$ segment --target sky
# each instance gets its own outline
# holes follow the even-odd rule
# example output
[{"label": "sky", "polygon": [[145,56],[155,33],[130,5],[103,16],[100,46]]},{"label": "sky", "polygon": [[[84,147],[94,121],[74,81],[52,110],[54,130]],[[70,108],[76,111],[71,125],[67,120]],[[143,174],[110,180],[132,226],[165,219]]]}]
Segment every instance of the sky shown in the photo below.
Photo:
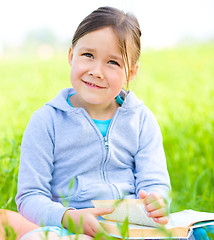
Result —
[{"label": "sky", "polygon": [[4,44],[17,46],[21,44],[26,35],[30,31],[42,28],[49,28],[54,31],[59,39],[63,41],[71,40],[74,32],[81,20],[93,10],[101,6],[111,6],[119,8],[125,11],[133,12],[139,20],[142,32],[142,45],[150,47],[159,48],[167,46],[172,46],[185,39],[195,39],[199,41],[210,39],[214,39],[214,0],[75,0],[60,0],[55,1],[51,0],[0,0],[0,45]]}]

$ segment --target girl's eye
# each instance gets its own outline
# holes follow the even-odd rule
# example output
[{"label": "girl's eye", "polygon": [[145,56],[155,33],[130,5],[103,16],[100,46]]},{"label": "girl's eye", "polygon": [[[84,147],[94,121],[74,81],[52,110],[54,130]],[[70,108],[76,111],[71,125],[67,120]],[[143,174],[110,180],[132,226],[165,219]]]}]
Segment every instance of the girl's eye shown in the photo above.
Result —
[{"label": "girl's eye", "polygon": [[121,65],[117,62],[113,60],[110,60],[109,63],[115,65],[119,66]]},{"label": "girl's eye", "polygon": [[84,53],[81,55],[88,57],[89,58],[93,58],[93,55],[90,53]]}]

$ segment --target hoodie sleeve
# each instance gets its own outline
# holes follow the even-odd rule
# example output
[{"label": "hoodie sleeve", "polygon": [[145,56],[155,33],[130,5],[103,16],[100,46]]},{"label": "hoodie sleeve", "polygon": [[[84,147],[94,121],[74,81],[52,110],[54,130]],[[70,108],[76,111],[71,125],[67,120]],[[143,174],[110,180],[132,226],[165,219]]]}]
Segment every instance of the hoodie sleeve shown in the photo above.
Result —
[{"label": "hoodie sleeve", "polygon": [[61,203],[54,202],[52,201],[51,186],[52,175],[54,168],[54,132],[53,127],[48,127],[44,120],[39,117],[36,111],[30,120],[23,136],[21,150],[20,164],[18,178],[18,191],[16,197],[16,203],[19,211],[25,218],[38,225],[48,225],[61,226],[61,221],[64,213],[68,208],[64,207]]},{"label": "hoodie sleeve", "polygon": [[169,194],[171,189],[170,185],[170,181],[167,169],[165,155],[163,147],[163,143],[161,131],[156,119],[152,112],[146,107],[144,105],[146,112],[142,118],[140,126],[139,144],[139,148],[137,153],[135,156],[135,166],[136,188],[136,192],[137,196],[141,189],[145,190],[148,194],[152,192],[158,193],[169,202],[170,202]]}]

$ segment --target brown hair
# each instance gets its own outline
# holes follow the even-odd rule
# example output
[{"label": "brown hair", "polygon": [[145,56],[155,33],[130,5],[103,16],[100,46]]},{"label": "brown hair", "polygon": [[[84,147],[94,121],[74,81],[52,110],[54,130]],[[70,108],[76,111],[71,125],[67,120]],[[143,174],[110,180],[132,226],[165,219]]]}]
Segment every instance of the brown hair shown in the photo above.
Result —
[{"label": "brown hair", "polygon": [[[133,15],[129,13],[125,13],[118,9],[111,7],[101,7],[94,11],[85,18],[83,20],[79,25],[76,30],[73,37],[72,43],[72,47],[74,48],[78,40],[86,34],[104,27],[111,26],[115,33],[118,38],[119,45],[125,66],[125,69],[127,81],[127,87],[128,85],[128,80],[130,76],[130,67],[134,67],[138,60],[140,55],[141,47],[140,39],[141,33],[139,24],[137,18]],[[131,56],[128,55],[127,49],[131,49]]]}]

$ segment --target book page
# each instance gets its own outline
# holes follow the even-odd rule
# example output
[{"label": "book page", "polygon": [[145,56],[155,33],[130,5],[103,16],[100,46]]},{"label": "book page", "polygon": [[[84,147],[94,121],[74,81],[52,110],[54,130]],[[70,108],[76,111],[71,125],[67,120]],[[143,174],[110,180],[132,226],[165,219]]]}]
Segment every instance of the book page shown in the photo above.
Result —
[{"label": "book page", "polygon": [[155,222],[154,223],[153,219],[148,217],[144,206],[144,200],[140,199],[124,199],[122,200],[96,200],[92,201],[93,205],[98,208],[107,207],[111,207],[115,208],[115,211],[111,214],[101,216],[106,219],[120,222],[124,222],[128,215],[128,219],[129,223],[152,227],[156,227],[160,226]]},{"label": "book page", "polygon": [[175,213],[171,213],[169,216],[169,222],[166,226],[166,228],[181,227],[189,227],[193,224],[197,222],[207,221],[212,220],[214,221],[214,213],[201,212],[192,210],[186,210],[179,212]]}]

